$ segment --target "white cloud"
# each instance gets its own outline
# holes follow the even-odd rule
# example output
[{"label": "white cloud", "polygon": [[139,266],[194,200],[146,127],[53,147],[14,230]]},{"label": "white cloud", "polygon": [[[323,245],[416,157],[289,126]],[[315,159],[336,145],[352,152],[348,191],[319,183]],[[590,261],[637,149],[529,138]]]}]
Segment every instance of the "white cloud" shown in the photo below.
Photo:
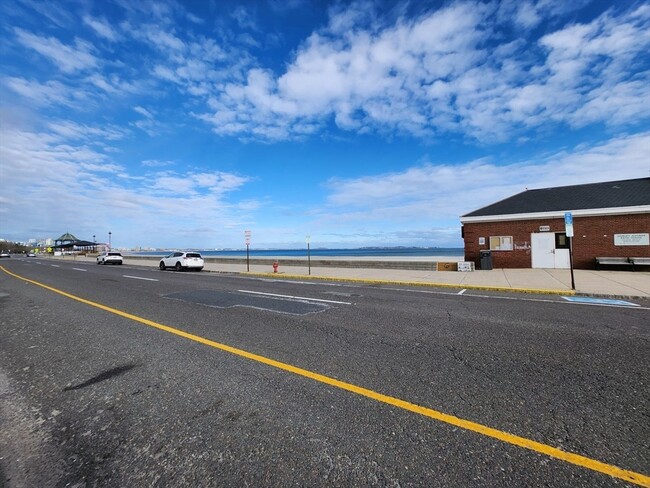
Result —
[{"label": "white cloud", "polygon": [[55,80],[51,80],[44,82],[17,77],[8,77],[2,78],[2,83],[15,93],[27,99],[34,105],[45,106],[61,105],[77,109],[87,109],[91,106],[96,105],[101,101],[103,97],[110,96],[112,100],[125,95],[143,93],[145,84],[141,81],[127,82],[116,75],[104,76],[98,73],[79,79],[75,82],[65,83]]},{"label": "white cloud", "polygon": [[128,135],[129,131],[118,126],[95,127],[76,123],[68,120],[49,122],[47,126],[53,133],[69,141],[82,140],[92,141],[97,140],[103,140],[114,141],[123,139]]},{"label": "white cloud", "polygon": [[134,107],[134,111],[147,118],[153,118],[153,114],[143,107],[139,106],[135,106],[137,107]]},{"label": "white cloud", "polygon": [[91,52],[92,46],[83,40],[76,39],[74,47],[65,44],[53,37],[44,37],[38,36],[19,28],[14,29],[19,41],[25,46],[36,51],[54,63],[59,69],[65,73],[72,73],[96,67],[99,63],[97,58]]},{"label": "white cloud", "polygon": [[[355,3],[334,11],[326,28],[313,33],[299,49],[284,73],[278,76],[262,68],[249,69],[245,82],[231,82],[207,95],[205,90],[197,93],[209,97],[209,105],[217,112],[200,114],[201,119],[212,123],[216,134],[249,136],[254,135],[273,140],[300,136],[296,127],[323,125],[331,120],[344,130],[396,132],[427,138],[449,132],[463,133],[486,142],[507,140],[530,128],[550,123],[580,126],[597,122],[625,125],[650,116],[648,104],[641,103],[650,93],[647,74],[633,80],[635,60],[645,55],[650,46],[650,6],[643,5],[630,12],[606,12],[588,24],[572,24],[542,37],[534,57],[523,42],[501,42],[487,26],[495,24],[495,11],[490,4],[459,2],[413,19],[400,18],[392,25],[368,25],[369,4]],[[516,12],[518,24],[523,27],[537,26],[542,18],[559,15],[578,6],[564,7],[562,2],[548,0],[539,2],[511,2],[502,4],[497,13]],[[177,72],[167,78],[183,83]]]},{"label": "white cloud", "polygon": [[209,195],[215,198],[218,198],[230,191],[236,190],[246,183],[250,179],[234,174],[221,172],[200,173],[191,173],[180,174],[173,172],[162,172],[155,177],[150,184],[145,184],[157,195],[161,194],[182,196],[187,197],[197,197],[200,195]]},{"label": "white cloud", "polygon": [[155,168],[158,167],[163,167],[172,166],[176,164],[174,161],[169,161],[149,160],[145,160],[141,162],[142,166]]},{"label": "white cloud", "polygon": [[604,85],[593,90],[585,100],[585,103],[567,117],[570,123],[575,126],[580,127],[596,122],[604,121],[606,124],[615,126],[622,125],[635,120],[641,120],[647,117],[650,105],[650,72],[636,80],[617,83],[610,86]]},{"label": "white cloud", "polygon": [[238,5],[238,6],[234,8],[231,14],[231,17],[236,20],[240,28],[245,29],[249,29],[256,30],[257,28],[253,15],[242,5]]},{"label": "white cloud", "polygon": [[25,6],[32,9],[45,18],[54,25],[64,28],[68,28],[75,23],[75,19],[73,13],[68,9],[59,7],[61,6],[50,2],[10,2],[13,3],[21,3]]},{"label": "white cloud", "polygon": [[500,22],[506,23],[510,22],[520,29],[527,30],[537,27],[543,20],[560,16],[572,11],[581,9],[592,0],[576,0],[572,1],[560,0],[500,0],[498,3],[497,16]]},{"label": "white cloud", "polygon": [[191,13],[187,13],[186,16],[190,21],[196,24],[204,24],[204,20],[197,16]]},{"label": "white cloud", "polygon": [[323,221],[357,223],[371,228],[384,223],[389,229],[398,226],[427,226],[426,222],[450,222],[455,226],[459,216],[486,205],[528,189],[645,177],[650,170],[648,151],[650,144],[650,132],[627,136],[622,136],[591,147],[579,147],[533,160],[506,165],[498,165],[486,158],[457,165],[427,164],[410,168],[404,171],[352,179],[331,179],[327,185],[329,190],[328,205],[317,212]]},{"label": "white cloud", "polygon": [[155,26],[146,26],[144,29],[144,34],[153,45],[161,49],[168,49],[174,51],[182,51],[185,47],[184,42],[173,34],[159,30],[159,27]]},{"label": "white cloud", "polygon": [[86,14],[83,18],[83,22],[87,25],[93,29],[93,31],[101,37],[113,42],[117,41],[120,37],[116,31],[112,27],[105,19],[97,19],[92,17]]},{"label": "white cloud", "polygon": [[146,133],[151,137],[155,137],[161,134],[163,126],[155,117],[153,113],[141,106],[136,106],[133,110],[145,118],[131,123],[134,126]]},{"label": "white cloud", "polygon": [[97,73],[95,73],[82,80],[100,89],[110,95],[141,94],[145,89],[146,84],[142,80],[128,81],[121,78],[116,74],[112,74],[107,76]]},{"label": "white cloud", "polygon": [[11,89],[14,92],[28,99],[36,105],[63,105],[70,106],[74,105],[81,99],[86,98],[86,93],[81,90],[75,90],[68,86],[58,81],[48,81],[44,83],[17,77],[7,77],[2,80],[4,85]]},{"label": "white cloud", "polygon": [[[0,130],[0,160],[12,170],[4,172],[0,185],[4,211],[0,215],[0,226],[8,235],[15,229],[21,229],[21,235],[13,238],[25,239],[24,234],[41,237],[59,235],[66,230],[77,229],[73,232],[83,239],[96,234],[99,242],[109,229],[113,231],[115,245],[124,245],[128,242],[150,246],[174,246],[214,240],[214,233],[226,226],[236,226],[247,220],[246,215],[257,207],[253,200],[241,205],[228,202],[229,195],[241,189],[249,180],[246,176],[220,171],[155,172],[138,177],[94,147],[102,139],[110,140],[121,134],[111,127],[87,127],[63,121],[49,124],[49,132],[24,131],[5,123]],[[154,168],[168,163],[142,162],[145,167]]]}]

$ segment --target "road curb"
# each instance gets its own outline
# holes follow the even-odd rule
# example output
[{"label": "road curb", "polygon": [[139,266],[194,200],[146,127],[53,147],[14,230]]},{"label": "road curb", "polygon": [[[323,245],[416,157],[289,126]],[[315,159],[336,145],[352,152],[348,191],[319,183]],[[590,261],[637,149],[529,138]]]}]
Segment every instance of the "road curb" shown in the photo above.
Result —
[{"label": "road curb", "polygon": [[292,275],[288,274],[239,272],[238,275],[282,279],[297,279],[319,281],[333,281],[366,284],[376,284],[414,286],[434,288],[444,288],[508,292],[534,294],[557,295],[573,296],[577,293],[572,290],[543,289],[503,287],[484,285],[469,285],[442,283],[410,281],[351,278],[305,275]]}]

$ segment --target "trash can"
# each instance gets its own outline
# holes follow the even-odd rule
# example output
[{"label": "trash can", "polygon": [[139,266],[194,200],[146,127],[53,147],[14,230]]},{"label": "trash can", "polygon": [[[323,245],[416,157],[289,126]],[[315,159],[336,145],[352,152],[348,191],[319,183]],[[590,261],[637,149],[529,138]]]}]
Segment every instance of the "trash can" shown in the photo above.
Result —
[{"label": "trash can", "polygon": [[480,269],[483,270],[492,270],[493,268],[492,262],[491,251],[487,250],[483,250],[485,251],[480,251]]}]

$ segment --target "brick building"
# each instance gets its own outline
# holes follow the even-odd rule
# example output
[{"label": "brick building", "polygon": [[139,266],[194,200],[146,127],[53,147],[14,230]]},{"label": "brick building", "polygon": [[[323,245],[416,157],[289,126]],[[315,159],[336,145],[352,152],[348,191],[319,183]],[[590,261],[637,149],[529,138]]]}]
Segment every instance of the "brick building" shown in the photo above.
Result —
[{"label": "brick building", "polygon": [[569,254],[570,241],[565,232],[565,213],[570,212],[573,219],[573,264],[575,268],[594,269],[596,257],[650,257],[650,178],[635,179],[532,190],[528,190],[469,213],[461,217],[466,261],[475,261],[480,268],[480,251],[488,251],[494,268],[570,268]]}]

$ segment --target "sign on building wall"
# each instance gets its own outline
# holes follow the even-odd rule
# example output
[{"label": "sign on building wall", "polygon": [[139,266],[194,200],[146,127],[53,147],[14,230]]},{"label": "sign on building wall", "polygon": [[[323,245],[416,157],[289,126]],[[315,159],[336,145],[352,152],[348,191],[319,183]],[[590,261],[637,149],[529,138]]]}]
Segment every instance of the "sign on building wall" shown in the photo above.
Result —
[{"label": "sign on building wall", "polygon": [[640,233],[636,234],[614,234],[614,246],[646,246],[650,245],[650,234],[646,233]]}]

